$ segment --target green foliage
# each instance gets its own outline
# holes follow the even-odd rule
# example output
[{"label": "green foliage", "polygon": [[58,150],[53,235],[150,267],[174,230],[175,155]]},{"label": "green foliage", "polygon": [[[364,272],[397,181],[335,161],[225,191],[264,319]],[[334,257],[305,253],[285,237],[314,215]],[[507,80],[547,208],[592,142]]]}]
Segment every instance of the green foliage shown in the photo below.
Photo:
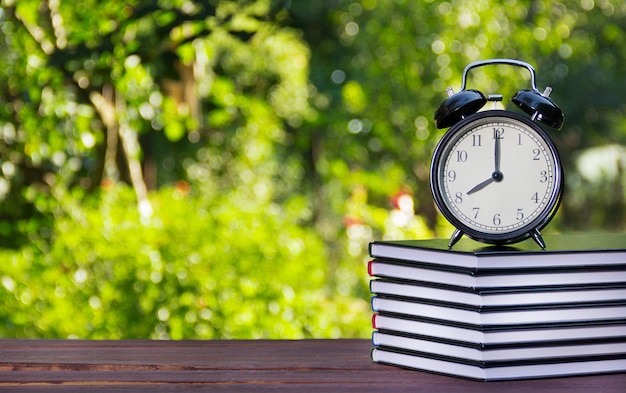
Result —
[{"label": "green foliage", "polygon": [[[328,106],[324,99],[324,133],[315,123],[313,131],[324,135],[318,167],[332,169],[321,172],[327,185],[335,176],[343,180],[344,194],[352,193],[352,188],[366,185],[372,205],[383,206],[401,188],[410,189],[415,198],[416,211],[435,230],[440,217],[433,208],[428,183],[430,155],[444,130],[436,130],[432,120],[435,110],[446,97],[445,90],[449,85],[456,91],[460,90],[462,70],[472,61],[491,58],[521,59],[534,65],[537,71],[539,90],[550,84],[554,89],[551,97],[561,106],[566,118],[564,129],[551,135],[557,140],[566,169],[572,176],[571,186],[565,196],[561,214],[568,227],[560,229],[593,230],[607,229],[601,220],[589,220],[577,213],[581,205],[592,206],[594,211],[624,204],[624,193],[613,193],[614,204],[601,203],[587,187],[576,187],[580,182],[577,162],[578,152],[593,144],[625,143],[624,120],[624,101],[621,94],[626,56],[625,46],[612,46],[624,39],[626,10],[621,2],[535,1],[507,1],[501,4],[482,1],[388,1],[335,2],[324,5],[294,3],[292,16],[296,24],[304,26],[305,37],[322,55],[312,58],[312,78],[320,95],[333,101]],[[517,90],[529,88],[528,74],[525,70],[499,66],[481,68],[470,73],[468,87],[480,90],[485,94],[503,94],[508,109],[517,110],[508,100]],[[393,185],[378,186],[361,182],[354,185],[354,179],[369,177],[360,173],[372,174],[382,182],[390,178],[396,179]],[[621,169],[620,175],[613,178],[611,187],[621,190],[626,182],[623,155],[614,165]],[[623,228],[626,217],[621,213],[609,224],[613,228]],[[350,175],[334,172],[332,168],[349,168]],[[382,228],[372,224],[375,233]],[[449,236],[447,230],[436,234]]]},{"label": "green foliage", "polygon": [[[0,14],[0,225],[1,336],[108,338],[214,338],[367,336],[369,329],[365,267],[367,243],[373,240],[449,236],[451,229],[435,209],[428,185],[430,154],[444,131],[434,129],[433,113],[446,96],[445,87],[460,88],[462,71],[469,62],[487,58],[517,58],[535,65],[540,89],[552,85],[552,97],[566,113],[564,130],[553,133],[566,166],[567,192],[551,231],[625,229],[626,165],[623,93],[626,60],[624,3],[609,1],[440,1],[345,1],[311,2],[164,0],[45,2],[38,0],[2,0]],[[526,70],[497,66],[472,71],[469,87],[509,97],[529,84]]]},{"label": "green foliage", "polygon": [[152,200],[158,213],[144,221],[137,212],[129,214],[127,206],[133,204],[134,196],[129,187],[115,187],[101,191],[99,197],[81,201],[74,197],[66,200],[68,211],[55,221],[53,242],[40,241],[22,248],[19,253],[5,254],[0,290],[5,324],[2,328],[3,335],[28,337],[129,338],[281,338],[327,337],[364,335],[368,327],[361,321],[368,308],[367,300],[338,296],[327,284],[328,273],[322,240],[312,232],[301,227],[277,204],[268,204],[264,209],[248,211],[233,209],[228,195],[211,198],[188,190],[182,183],[178,188],[163,188]]}]

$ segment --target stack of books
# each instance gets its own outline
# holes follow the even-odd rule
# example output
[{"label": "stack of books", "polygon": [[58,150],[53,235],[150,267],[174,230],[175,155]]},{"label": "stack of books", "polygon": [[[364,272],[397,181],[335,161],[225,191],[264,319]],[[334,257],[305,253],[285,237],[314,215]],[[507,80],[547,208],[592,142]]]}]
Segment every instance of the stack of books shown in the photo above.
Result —
[{"label": "stack of books", "polygon": [[463,239],[452,249],[448,249],[446,240],[383,241],[370,243],[369,253],[373,259],[368,263],[373,314],[372,360],[376,362],[461,377],[489,381],[622,372],[626,371],[626,234],[603,234],[599,235],[565,235],[546,237],[547,248],[542,250],[530,240],[511,247],[483,247],[468,239]]}]

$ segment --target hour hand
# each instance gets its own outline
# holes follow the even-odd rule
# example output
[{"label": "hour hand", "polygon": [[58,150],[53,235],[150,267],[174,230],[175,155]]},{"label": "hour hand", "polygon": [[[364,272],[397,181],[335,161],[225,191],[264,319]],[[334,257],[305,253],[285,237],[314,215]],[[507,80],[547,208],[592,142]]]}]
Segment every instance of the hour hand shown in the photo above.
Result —
[{"label": "hour hand", "polygon": [[496,180],[494,178],[493,176],[488,179],[478,184],[472,188],[472,189],[467,192],[467,195],[469,195],[478,191],[484,188]]},{"label": "hour hand", "polygon": [[484,188],[493,182],[500,182],[504,179],[502,172],[498,171],[495,171],[490,178],[480,183],[475,186],[470,190],[466,194],[469,195],[478,191]]}]

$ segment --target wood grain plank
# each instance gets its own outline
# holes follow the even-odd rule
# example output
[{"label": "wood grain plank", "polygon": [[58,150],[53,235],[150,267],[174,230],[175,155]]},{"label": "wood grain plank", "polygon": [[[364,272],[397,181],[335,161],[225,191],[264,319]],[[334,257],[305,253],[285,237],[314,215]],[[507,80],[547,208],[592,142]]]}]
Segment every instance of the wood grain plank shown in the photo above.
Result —
[{"label": "wood grain plank", "polygon": [[625,393],[626,374],[487,383],[466,380],[375,364],[369,358],[371,343],[367,340],[223,341],[159,341],[139,340],[105,341],[43,340],[0,340],[0,391],[69,392],[100,391],[167,392],[171,391],[280,392],[288,391],[309,392],[412,392],[427,391],[431,393],[459,391],[468,392],[510,392],[529,393],[559,391],[578,393]]}]

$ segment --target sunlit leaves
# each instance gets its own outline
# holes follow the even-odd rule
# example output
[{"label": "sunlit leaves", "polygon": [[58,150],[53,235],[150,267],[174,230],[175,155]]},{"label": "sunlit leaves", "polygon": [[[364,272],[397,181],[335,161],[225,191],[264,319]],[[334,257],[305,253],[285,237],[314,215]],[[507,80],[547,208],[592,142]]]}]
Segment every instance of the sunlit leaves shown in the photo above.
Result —
[{"label": "sunlit leaves", "polygon": [[165,96],[163,100],[161,108],[162,112],[160,121],[163,125],[164,134],[169,141],[175,142],[183,138],[186,133],[186,129],[185,125],[188,113],[185,113],[185,106],[181,107],[177,101],[169,96]]},{"label": "sunlit leaves", "polygon": [[[565,129],[553,134],[559,145],[572,191],[565,196],[557,229],[610,225],[622,229],[623,171],[602,186],[575,172],[589,156],[577,152],[592,144],[624,144],[624,4],[611,1],[458,1],[391,1],[285,2],[279,7],[267,0],[231,1],[164,0],[150,1],[85,0],[78,2],[6,1],[0,15],[0,154],[0,242],[17,249],[2,255],[6,267],[0,274],[0,295],[7,323],[3,332],[22,336],[137,337],[298,337],[361,334],[367,326],[366,282],[363,260],[369,240],[448,236],[452,228],[435,211],[427,182],[432,148],[444,132],[433,127],[433,112],[446,97],[445,87],[460,88],[462,70],[469,62],[487,58],[516,58],[536,66],[539,89],[552,85],[552,97],[566,113]],[[529,86],[528,70],[497,66],[472,71],[468,87],[508,96]],[[131,191],[118,183],[130,183],[128,157],[143,171],[155,215],[140,220]],[[120,131],[131,131],[132,155],[119,144]],[[592,220],[580,215],[581,206],[594,205]],[[117,177],[103,170],[114,165]]]},{"label": "sunlit leaves", "polygon": [[[326,78],[316,78],[318,91],[328,94],[336,89],[335,84],[341,84],[341,105],[331,105],[327,112],[325,157],[319,167],[334,169],[323,173],[344,180],[344,196],[354,191],[355,181],[369,190],[371,208],[385,206],[393,193],[404,184],[410,185],[419,200],[417,211],[429,216],[429,227],[438,228],[435,210],[429,207],[431,198],[428,188],[428,164],[431,152],[442,132],[434,128],[432,117],[435,110],[446,97],[444,88],[451,86],[458,92],[464,67],[472,61],[490,58],[513,58],[530,62],[537,70],[538,84],[541,91],[547,84],[554,88],[552,96],[566,114],[566,128],[555,137],[579,148],[601,128],[603,136],[594,137],[599,143],[624,139],[618,122],[612,121],[617,113],[623,113],[622,99],[608,91],[615,90],[604,84],[609,74],[620,80],[617,59],[626,55],[623,49],[610,43],[623,41],[623,7],[614,2],[544,1],[526,2],[512,0],[500,5],[485,1],[404,2],[345,2],[339,7],[328,7],[327,15],[332,17],[332,28],[338,39],[332,42],[320,34],[310,39],[326,53],[334,53],[328,58],[312,57],[312,70],[326,71]],[[486,94],[499,93],[511,98],[516,91],[530,87],[528,72],[502,67],[488,67],[471,73],[468,88],[477,88]],[[369,173],[386,180],[391,167],[403,174],[394,186],[373,186],[354,174]],[[358,114],[355,97],[363,97],[368,109]],[[571,164],[569,149],[561,148],[566,166]],[[314,6],[296,7],[296,12],[313,12]],[[362,120],[367,120],[373,126],[364,132]],[[353,80],[357,82],[364,94],[357,94]],[[607,125],[593,128],[589,120]],[[374,227],[383,234],[390,233],[385,227]],[[597,93],[599,84],[605,87],[602,94]],[[346,110],[350,113],[343,117],[337,112]],[[596,110],[601,101],[606,110]]]},{"label": "sunlit leaves", "polygon": [[268,98],[280,116],[288,120],[293,127],[301,124],[303,117],[306,118],[310,116],[308,82],[309,50],[302,42],[296,31],[284,30],[267,37],[260,45],[260,53],[270,58],[269,64],[272,69],[280,78],[279,82],[272,87]]},{"label": "sunlit leaves", "polygon": [[[59,219],[56,224],[56,242],[44,256],[41,251],[27,246],[21,255],[4,259],[7,263],[1,280],[0,297],[3,303],[3,315],[12,314],[13,325],[0,330],[5,335],[49,337],[114,338],[271,338],[334,337],[344,334],[362,334],[368,327],[364,324],[354,325],[355,313],[366,313],[367,302],[356,299],[329,299],[322,289],[326,283],[325,258],[321,241],[315,234],[299,226],[278,205],[267,205],[264,210],[248,212],[236,209],[215,207],[230,205],[229,195],[209,197],[185,195],[174,189],[164,189],[152,198],[155,206],[163,206],[148,227],[140,222],[138,215],[129,215],[125,206],[133,197],[128,189],[110,189],[100,205],[76,206],[73,218]],[[187,217],[188,211],[195,211],[197,217]]]},{"label": "sunlit leaves", "polygon": [[348,81],[342,88],[342,98],[346,105],[349,112],[354,113],[359,113],[363,111],[367,106],[368,102],[366,95],[363,89],[359,83],[355,81]]}]

